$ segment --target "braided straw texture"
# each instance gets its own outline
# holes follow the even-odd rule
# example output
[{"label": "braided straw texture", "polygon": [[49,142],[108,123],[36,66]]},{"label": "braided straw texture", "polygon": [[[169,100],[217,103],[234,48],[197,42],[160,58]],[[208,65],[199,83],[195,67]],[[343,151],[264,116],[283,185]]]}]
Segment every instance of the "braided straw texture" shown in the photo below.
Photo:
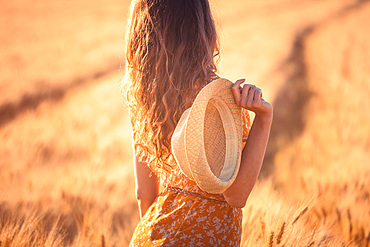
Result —
[{"label": "braided straw texture", "polygon": [[242,123],[241,108],[236,105],[231,90],[232,82],[225,79],[218,79],[205,86],[199,93],[193,103],[192,107],[186,110],[180,120],[171,139],[172,150],[178,165],[185,175],[196,182],[201,189],[207,192],[217,194],[224,192],[232,183],[235,179],[239,169],[242,149],[242,133],[243,135]]},{"label": "braided straw texture", "polygon": [[[225,160],[226,140],[225,130],[224,130],[221,117],[217,109],[214,104],[210,101],[206,109],[205,115],[214,117],[205,117],[204,124],[204,146],[206,158],[211,170],[216,177],[219,177],[223,168]],[[214,136],[217,135],[217,137]]]}]

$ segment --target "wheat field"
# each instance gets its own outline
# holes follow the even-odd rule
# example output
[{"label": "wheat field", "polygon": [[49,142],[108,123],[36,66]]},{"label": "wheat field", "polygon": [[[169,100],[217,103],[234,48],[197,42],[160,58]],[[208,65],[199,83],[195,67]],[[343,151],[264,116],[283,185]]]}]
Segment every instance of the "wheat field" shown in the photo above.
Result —
[{"label": "wheat field", "polygon": [[[101,0],[32,1],[1,1],[0,61],[0,247],[47,246],[127,246],[139,218],[134,191],[131,141],[128,114],[118,86],[122,76],[124,64],[123,41],[129,0],[113,0],[108,4]],[[221,42],[220,75],[233,80],[245,78],[263,89],[265,98],[274,105],[274,121],[262,172],[244,210],[242,246],[370,246],[370,2],[357,0],[288,0],[232,1],[210,0],[216,20]]]}]

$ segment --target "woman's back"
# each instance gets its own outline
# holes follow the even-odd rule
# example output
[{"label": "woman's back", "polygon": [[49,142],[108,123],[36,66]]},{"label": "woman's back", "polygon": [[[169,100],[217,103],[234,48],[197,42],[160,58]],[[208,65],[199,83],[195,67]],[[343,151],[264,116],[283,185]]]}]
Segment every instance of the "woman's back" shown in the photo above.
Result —
[{"label": "woman's back", "polygon": [[[138,224],[131,241],[130,246],[207,246],[211,244],[215,246],[239,246],[241,238],[241,234],[242,212],[240,208],[231,207],[225,200],[222,194],[214,194],[208,193],[199,188],[196,182],[185,176],[176,165],[173,170],[163,178],[165,188],[159,195]],[[250,121],[248,113],[246,111],[243,118],[244,128],[244,136],[247,137],[250,126]],[[212,74],[205,84],[211,83],[214,80],[220,78],[216,75]],[[194,90],[199,92],[202,88],[200,83],[194,83]]]},{"label": "woman's back", "polygon": [[204,0],[136,0],[132,1],[126,37],[127,44],[126,49],[126,69],[124,81],[126,85],[124,92],[129,103],[132,126],[134,130],[134,141],[135,149],[140,160],[145,161],[153,171],[159,173],[163,171],[169,172],[172,168],[170,165],[171,153],[170,138],[182,114],[196,94],[193,84],[197,81],[201,83],[206,81],[209,75],[216,72],[215,58],[218,54],[218,39],[208,1]]},{"label": "woman's back", "polygon": [[[232,104],[244,108],[241,115],[235,116],[239,120],[243,119],[243,139],[249,139],[243,146],[243,154],[238,157],[235,181],[220,194],[213,194],[203,191],[196,182],[183,174],[180,170],[171,149],[171,138],[180,119],[186,109],[190,107],[201,89],[218,78],[215,60],[219,52],[217,35],[208,0],[132,0],[127,33],[125,85],[123,91],[128,103],[131,120],[134,149],[136,192],[141,218],[131,241],[131,246],[240,246],[242,214],[240,207],[243,207],[254,184],[261,167],[272,119],[272,106],[263,100],[261,90],[252,85],[241,86],[242,81],[235,82],[228,93],[232,92]],[[251,129],[251,125],[247,109],[255,112],[257,121],[255,129]],[[159,178],[163,178],[165,189],[159,193]]]}]

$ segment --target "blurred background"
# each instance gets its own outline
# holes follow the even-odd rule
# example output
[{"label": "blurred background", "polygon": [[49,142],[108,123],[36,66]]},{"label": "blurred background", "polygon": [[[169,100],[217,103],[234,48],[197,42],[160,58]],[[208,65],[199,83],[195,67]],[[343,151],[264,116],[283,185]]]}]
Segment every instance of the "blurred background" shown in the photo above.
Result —
[{"label": "blurred background", "polygon": [[[135,198],[129,121],[126,108],[118,86],[123,75],[124,63],[124,37],[129,0],[94,0],[36,1],[17,0],[0,2],[0,246],[127,246],[139,218]],[[244,210],[242,246],[370,246],[370,5],[370,1],[350,0],[228,0],[210,0],[221,41],[221,60],[218,74],[233,81],[243,78],[263,89],[264,98],[274,105],[274,122],[261,176]]]}]

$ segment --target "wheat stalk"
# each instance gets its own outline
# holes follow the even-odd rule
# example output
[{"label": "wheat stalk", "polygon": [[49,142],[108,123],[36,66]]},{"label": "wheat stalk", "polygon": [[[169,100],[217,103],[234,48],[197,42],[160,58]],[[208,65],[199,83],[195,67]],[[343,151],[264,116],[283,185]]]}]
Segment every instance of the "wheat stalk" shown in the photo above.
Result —
[{"label": "wheat stalk", "polygon": [[325,221],[327,217],[327,213],[324,207],[322,207],[321,210],[323,215],[324,221]]},{"label": "wheat stalk", "polygon": [[271,231],[269,238],[268,247],[272,247],[273,246],[274,232],[275,231]]},{"label": "wheat stalk", "polygon": [[101,247],[105,247],[106,246],[105,242],[105,238],[103,234],[101,236]]},{"label": "wheat stalk", "polygon": [[263,220],[262,219],[261,217],[260,219],[261,227],[262,236],[264,243],[265,241],[265,224]]},{"label": "wheat stalk", "polygon": [[325,235],[324,235],[320,242],[319,242],[317,246],[319,246],[317,247],[321,246],[321,244],[325,241],[327,236]]},{"label": "wheat stalk", "polygon": [[338,208],[336,206],[336,212],[338,223],[342,222],[341,221],[341,214]]},{"label": "wheat stalk", "polygon": [[280,244],[281,242],[284,231],[285,229],[286,223],[285,220],[281,226],[280,230],[277,236],[276,243],[276,244]]},{"label": "wheat stalk", "polygon": [[294,220],[292,223],[292,225],[294,225],[300,217],[301,217],[305,214],[308,209],[308,206],[306,206],[299,214]]},{"label": "wheat stalk", "polygon": [[365,247],[370,246],[370,230],[367,235],[366,242],[365,243]]},{"label": "wheat stalk", "polygon": [[364,227],[361,227],[361,229],[359,235],[359,240],[361,241],[365,240],[365,231]]},{"label": "wheat stalk", "polygon": [[351,214],[349,208],[347,208],[347,215],[349,222],[349,241],[352,237],[352,232],[353,230]]},{"label": "wheat stalk", "polygon": [[308,243],[310,244],[305,247],[310,247],[314,245],[315,241],[311,241],[312,242]]}]

